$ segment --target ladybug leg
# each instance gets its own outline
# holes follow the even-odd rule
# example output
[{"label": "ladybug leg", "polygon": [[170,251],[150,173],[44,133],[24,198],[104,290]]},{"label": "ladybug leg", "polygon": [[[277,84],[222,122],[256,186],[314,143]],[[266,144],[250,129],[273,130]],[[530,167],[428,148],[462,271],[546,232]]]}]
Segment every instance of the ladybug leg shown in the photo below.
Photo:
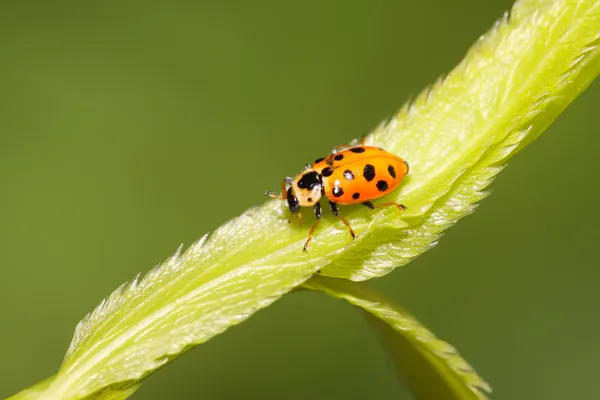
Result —
[{"label": "ladybug leg", "polygon": [[277,194],[276,192],[270,191],[265,192],[265,196],[266,195],[275,199],[282,200],[286,200],[287,198],[286,183],[288,179],[289,178],[287,178],[282,181],[282,185],[281,194]]},{"label": "ladybug leg", "polygon": [[[303,221],[302,215],[301,212],[296,213],[298,214],[298,219],[300,227],[302,227]],[[291,212],[290,217],[290,221],[291,223],[291,219],[293,215]]]},{"label": "ladybug leg", "polygon": [[[303,221],[301,212],[297,212],[299,224],[300,227],[302,227]],[[292,222],[294,213],[290,211],[290,212],[289,216],[287,220],[290,225]]]},{"label": "ladybug leg", "polygon": [[303,249],[306,253],[309,244],[313,237],[314,232],[318,225],[320,221],[322,215],[322,211],[321,206],[319,202],[316,202],[313,209],[315,215],[317,219],[315,223],[311,228],[309,232],[308,238],[304,245]]},{"label": "ladybug leg", "polygon": [[353,239],[357,236],[356,235],[352,228],[350,224],[346,219],[339,215],[339,211],[338,208],[337,203],[330,201],[329,202],[330,208],[332,212],[337,218],[341,220],[348,229]]},{"label": "ladybug leg", "polygon": [[362,203],[364,205],[370,208],[371,209],[382,208],[390,206],[394,206],[398,208],[399,210],[404,211],[408,208],[404,205],[399,203],[393,202],[388,202],[376,205],[374,205],[371,201],[367,201]]}]

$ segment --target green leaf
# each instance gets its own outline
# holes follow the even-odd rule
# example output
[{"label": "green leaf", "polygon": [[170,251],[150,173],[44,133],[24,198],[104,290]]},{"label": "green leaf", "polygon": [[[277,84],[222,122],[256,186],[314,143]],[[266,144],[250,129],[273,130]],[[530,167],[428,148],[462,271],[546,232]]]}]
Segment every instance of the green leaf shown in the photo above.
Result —
[{"label": "green leaf", "polygon": [[359,281],[384,275],[432,247],[445,229],[475,209],[475,203],[487,194],[483,191],[510,157],[538,136],[577,95],[597,76],[600,69],[599,45],[600,0],[524,0],[515,5],[509,20],[507,16],[478,41],[454,70],[366,138],[368,143],[382,147],[401,156],[409,162],[411,170],[405,184],[385,200],[398,200],[410,208],[401,216],[395,208],[373,212],[363,207],[348,207],[343,211],[359,236],[352,242],[345,227],[336,219],[326,215],[307,254],[301,251],[308,229],[286,224],[287,212],[282,202],[270,201],[261,207],[251,209],[222,226],[212,235],[191,246],[183,255],[177,254],[145,276],[119,288],[78,325],[73,341],[58,373],[38,397],[46,399],[70,399],[83,398],[120,382],[137,382],[193,346],[206,341],[265,307],[319,271],[324,275]]},{"label": "green leaf", "polygon": [[53,381],[54,377],[50,377],[30,387],[7,399],[8,400],[16,399],[23,400],[31,400],[43,398],[43,396],[48,387]]},{"label": "green leaf", "polygon": [[442,232],[462,217],[474,211],[478,201],[487,195],[486,188],[510,157],[540,135],[569,103],[590,84],[600,71],[600,21],[600,2],[585,0],[530,0],[518,2],[513,8],[510,19],[506,16],[474,45],[462,62],[449,74],[407,106],[393,119],[375,130],[369,142],[393,151],[408,160],[411,170],[406,184],[390,198],[408,206],[408,210],[401,220],[389,209],[372,216],[362,211],[352,215],[352,223],[363,233],[367,224],[368,234],[363,236],[359,244],[348,246],[322,271],[324,275],[359,281],[383,275],[411,260],[436,244]]},{"label": "green leaf", "polygon": [[[126,399],[135,393],[142,384],[138,383],[124,382],[106,387],[96,392],[85,397],[85,400],[122,400]],[[47,398],[46,395],[48,386],[52,383],[54,377],[45,380],[31,387],[8,399],[35,400],[33,399]]]},{"label": "green leaf", "polygon": [[383,296],[364,285],[346,280],[315,276],[303,284],[302,288],[323,292],[334,297],[346,300],[351,304],[361,308],[368,313],[369,321],[378,331],[395,363],[402,380],[405,380],[416,398],[421,399],[465,400],[486,399],[485,392],[491,392],[491,388],[458,353],[454,347],[436,337],[405,310],[389,301]]},{"label": "green leaf", "polygon": [[128,398],[134,394],[140,387],[142,383],[126,383],[112,385],[104,388],[93,394],[86,396],[84,400],[124,400]]}]

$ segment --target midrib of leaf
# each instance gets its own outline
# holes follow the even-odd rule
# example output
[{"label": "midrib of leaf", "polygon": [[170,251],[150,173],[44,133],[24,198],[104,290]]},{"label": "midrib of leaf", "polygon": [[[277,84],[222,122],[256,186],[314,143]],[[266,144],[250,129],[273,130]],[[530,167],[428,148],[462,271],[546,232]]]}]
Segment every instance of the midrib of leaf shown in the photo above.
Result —
[{"label": "midrib of leaf", "polygon": [[[61,369],[41,397],[48,399],[81,398],[118,382],[139,380],[193,345],[203,342],[244,319],[303,282],[320,269],[324,275],[360,280],[382,275],[422,253],[434,244],[443,230],[474,209],[474,204],[485,195],[482,190],[501,169],[499,165],[531,138],[535,138],[599,72],[598,51],[599,1],[540,1],[519,2],[514,8],[512,21],[500,23],[471,50],[464,61],[450,74],[368,137],[368,141],[400,155],[409,161],[411,172],[402,188],[388,197],[410,206],[403,217],[391,209],[375,212],[359,207],[345,208],[345,214],[359,235],[355,241],[351,241],[345,229],[336,219],[325,216],[308,254],[300,252],[308,229],[285,223],[287,212],[283,204],[273,201],[252,209],[221,227],[204,243],[192,246],[181,256],[177,255],[142,279],[118,291],[79,324],[74,340]],[[501,64],[502,56],[518,65],[513,69]],[[541,49],[546,40],[550,49]],[[508,79],[501,74],[510,70]]]}]

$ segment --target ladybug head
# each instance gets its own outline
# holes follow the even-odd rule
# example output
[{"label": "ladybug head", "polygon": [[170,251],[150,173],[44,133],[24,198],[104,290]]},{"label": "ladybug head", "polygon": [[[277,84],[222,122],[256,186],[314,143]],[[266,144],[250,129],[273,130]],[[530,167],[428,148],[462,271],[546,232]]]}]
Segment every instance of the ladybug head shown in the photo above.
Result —
[{"label": "ladybug head", "polygon": [[322,180],[320,175],[315,171],[311,169],[307,169],[298,175],[293,181],[288,191],[288,206],[292,212],[297,212],[302,207],[307,207],[312,206],[319,201],[322,196]]},{"label": "ladybug head", "polygon": [[291,186],[287,191],[287,195],[286,199],[288,204],[288,206],[291,212],[294,213],[298,212],[301,208],[298,200],[294,194]]}]

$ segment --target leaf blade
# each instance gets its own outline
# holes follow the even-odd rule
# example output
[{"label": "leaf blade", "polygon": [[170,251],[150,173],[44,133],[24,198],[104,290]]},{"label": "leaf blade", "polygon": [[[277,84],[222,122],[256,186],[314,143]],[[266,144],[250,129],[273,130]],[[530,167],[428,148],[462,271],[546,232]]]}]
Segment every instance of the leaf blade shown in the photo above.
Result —
[{"label": "leaf blade", "polygon": [[416,398],[424,399],[469,400],[482,400],[487,398],[485,392],[491,393],[491,388],[460,355],[451,345],[439,339],[405,310],[396,304],[393,304],[383,296],[363,284],[340,279],[315,276],[302,284],[302,288],[325,293],[336,298],[343,299],[365,311],[370,322],[381,336],[388,350],[394,351],[394,361],[402,377],[406,379],[409,387]]}]

